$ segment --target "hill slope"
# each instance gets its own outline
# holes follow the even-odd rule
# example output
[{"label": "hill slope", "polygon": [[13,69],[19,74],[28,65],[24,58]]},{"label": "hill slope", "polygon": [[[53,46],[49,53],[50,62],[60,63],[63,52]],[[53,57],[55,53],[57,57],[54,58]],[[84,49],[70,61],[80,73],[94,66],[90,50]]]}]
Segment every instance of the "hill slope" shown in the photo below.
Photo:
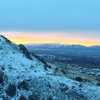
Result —
[{"label": "hill slope", "polygon": [[99,93],[100,95],[100,87],[87,83],[80,83],[59,75],[55,75],[55,74],[52,69],[49,68],[45,69],[45,64],[38,59],[34,56],[33,56],[21,45],[19,46],[14,44],[4,37],[2,36],[0,36],[0,100],[99,100],[100,98]]}]

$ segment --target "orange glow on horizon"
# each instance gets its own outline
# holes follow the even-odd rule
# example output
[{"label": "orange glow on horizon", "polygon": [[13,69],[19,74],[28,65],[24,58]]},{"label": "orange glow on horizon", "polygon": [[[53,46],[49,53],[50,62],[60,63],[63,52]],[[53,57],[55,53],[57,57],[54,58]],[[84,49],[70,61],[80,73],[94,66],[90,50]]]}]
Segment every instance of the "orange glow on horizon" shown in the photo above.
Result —
[{"label": "orange glow on horizon", "polygon": [[54,34],[56,33],[52,34],[54,33],[50,34],[40,34],[36,33],[32,34],[33,33],[27,34],[23,34],[25,33],[19,34],[14,34],[6,33],[5,36],[9,38],[7,39],[9,39],[17,44],[40,44],[53,43],[51,44],[57,43],[62,44],[66,44],[71,45],[69,44],[78,45],[76,44],[88,46],[96,45],[100,45],[100,41],[98,40],[93,39],[89,38],[82,38],[74,37],[76,38],[70,37],[66,37],[62,34]]}]

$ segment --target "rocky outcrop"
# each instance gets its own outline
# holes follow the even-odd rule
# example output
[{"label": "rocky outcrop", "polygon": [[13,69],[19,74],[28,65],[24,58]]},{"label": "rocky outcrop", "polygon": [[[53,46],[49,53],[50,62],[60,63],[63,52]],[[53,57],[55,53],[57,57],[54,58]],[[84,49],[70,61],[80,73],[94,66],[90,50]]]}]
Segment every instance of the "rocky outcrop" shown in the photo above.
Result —
[{"label": "rocky outcrop", "polygon": [[20,50],[26,57],[27,58],[31,60],[32,60],[32,58],[26,47],[24,45],[20,44],[19,47]]}]

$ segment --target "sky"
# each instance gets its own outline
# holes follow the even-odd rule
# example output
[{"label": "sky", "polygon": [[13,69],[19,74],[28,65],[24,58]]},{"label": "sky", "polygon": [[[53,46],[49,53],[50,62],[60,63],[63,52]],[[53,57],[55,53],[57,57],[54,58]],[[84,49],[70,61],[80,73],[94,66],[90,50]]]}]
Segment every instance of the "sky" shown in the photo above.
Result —
[{"label": "sky", "polygon": [[87,46],[100,45],[100,40],[99,33],[96,33],[96,36],[95,33],[89,32],[85,33],[87,32],[79,33],[81,32],[74,33],[76,32],[33,32],[35,33],[31,32],[26,33],[24,32],[25,33],[21,32],[2,32],[4,33],[0,33],[3,35],[7,37],[9,38],[7,39],[9,39],[17,44],[51,44],[49,43],[55,44],[59,44],[74,45],[82,45]]},{"label": "sky", "polygon": [[[0,32],[3,33],[4,31],[5,35],[9,32],[9,36],[7,35],[10,39],[17,43],[50,43],[57,43],[74,44],[93,45],[99,45],[100,43],[99,39],[100,35],[100,12],[99,14],[100,6],[100,0],[0,0]],[[31,37],[31,41],[30,39]],[[35,38],[35,42],[34,40]]]}]

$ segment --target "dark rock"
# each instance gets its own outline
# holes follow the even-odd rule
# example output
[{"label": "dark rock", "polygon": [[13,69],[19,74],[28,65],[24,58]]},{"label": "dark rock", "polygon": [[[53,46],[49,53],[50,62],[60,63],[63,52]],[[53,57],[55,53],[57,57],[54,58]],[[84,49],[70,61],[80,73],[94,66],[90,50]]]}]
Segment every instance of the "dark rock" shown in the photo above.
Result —
[{"label": "dark rock", "polygon": [[46,99],[49,100],[53,100],[53,98],[54,97],[50,96]]},{"label": "dark rock", "polygon": [[12,97],[16,95],[16,86],[13,84],[9,84],[9,85],[6,90],[6,93],[7,95]]},{"label": "dark rock", "polygon": [[32,95],[29,95],[28,99],[31,100],[40,100],[40,98],[39,94],[38,94],[34,92],[33,93]]},{"label": "dark rock", "polygon": [[68,87],[68,86],[62,83],[60,85],[61,92],[64,92],[65,94],[66,90],[67,92],[69,88]]},{"label": "dark rock", "polygon": [[35,97],[33,95],[29,95],[28,98],[30,100],[35,100]]},{"label": "dark rock", "polygon": [[1,69],[0,71],[0,83],[1,85],[4,81],[4,73]]},{"label": "dark rock", "polygon": [[84,80],[80,77],[76,77],[75,80],[79,82],[82,82]]},{"label": "dark rock", "polygon": [[61,69],[61,72],[64,74],[66,74],[66,70],[65,69]]},{"label": "dark rock", "polygon": [[28,82],[25,80],[23,80],[23,81],[19,83],[18,88],[21,89],[28,90]]},{"label": "dark rock", "polygon": [[10,99],[6,96],[3,96],[2,99],[4,100],[8,100]]},{"label": "dark rock", "polygon": [[26,57],[31,60],[33,60],[28,50],[27,49],[24,45],[20,44],[19,47],[20,50],[25,56]]},{"label": "dark rock", "polygon": [[98,81],[97,86],[100,86],[100,82],[99,83]]},{"label": "dark rock", "polygon": [[48,86],[49,88],[53,88],[52,87],[49,83]]},{"label": "dark rock", "polygon": [[4,66],[0,65],[0,69],[4,71],[5,70]]},{"label": "dark rock", "polygon": [[19,97],[19,100],[27,100],[26,97],[22,95],[22,96]]}]

